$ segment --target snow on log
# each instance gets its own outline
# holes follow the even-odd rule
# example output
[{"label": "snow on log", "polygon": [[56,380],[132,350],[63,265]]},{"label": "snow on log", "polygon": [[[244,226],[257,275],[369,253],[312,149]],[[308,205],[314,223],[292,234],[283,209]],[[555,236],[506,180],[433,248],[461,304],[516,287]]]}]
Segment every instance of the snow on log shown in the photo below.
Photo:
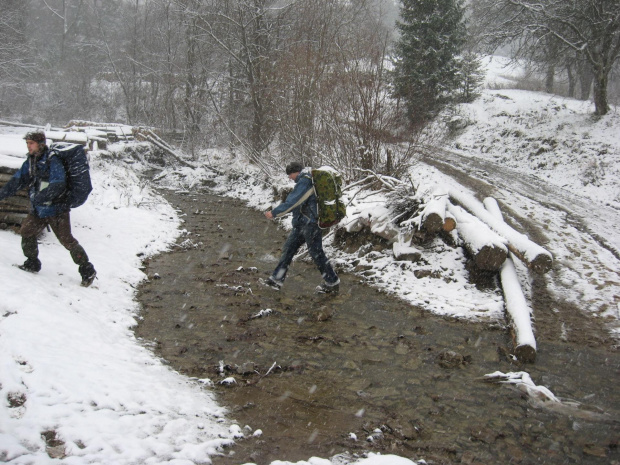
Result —
[{"label": "snow on log", "polygon": [[532,241],[526,236],[518,232],[512,228],[503,221],[496,218],[476,199],[471,195],[451,187],[449,194],[450,198],[488,225],[492,229],[508,241],[507,247],[512,252],[531,269],[538,273],[546,273],[551,269],[553,261],[552,255],[542,247]]},{"label": "snow on log", "polygon": [[508,251],[505,245],[505,240],[492,230],[484,223],[474,216],[467,212],[462,208],[448,203],[448,211],[456,220],[458,225],[457,231],[464,243],[464,245],[472,257],[477,268],[482,270],[497,271],[505,260],[507,256]]},{"label": "snow on log", "polygon": [[46,131],[45,133],[47,141],[60,142],[66,142],[78,144],[83,145],[87,145],[88,141],[88,135],[83,132],[75,132],[53,131]]},{"label": "snow on log", "polygon": [[515,384],[519,389],[528,394],[531,398],[544,403],[550,402],[553,403],[561,403],[561,400],[556,397],[547,387],[535,385],[530,376],[527,372],[515,372],[503,373],[497,370],[496,372],[484,375],[483,380],[489,382],[507,384]]},{"label": "snow on log", "polygon": [[445,215],[448,199],[447,193],[435,195],[425,206],[421,213],[421,227],[429,233],[434,234],[438,233],[443,228],[445,220]]},{"label": "snow on log", "polygon": [[347,232],[357,232],[367,227],[372,233],[387,240],[392,243],[398,240],[400,233],[399,227],[395,226],[391,216],[391,211],[386,207],[375,207],[371,212],[348,213],[347,218],[350,218],[344,226]]},{"label": "snow on log", "polygon": [[418,249],[409,245],[399,242],[394,242],[393,247],[394,259],[402,261],[409,261],[416,262],[420,261],[422,256],[422,252]]},{"label": "snow on log", "polygon": [[[515,337],[515,343],[514,354],[520,361],[534,363],[536,356],[536,343],[532,327],[531,320],[532,311],[527,303],[521,288],[513,261],[509,256],[502,266],[500,272],[501,281],[507,313],[511,319]],[[484,206],[494,217],[503,221],[503,216],[499,207],[495,199],[491,198],[486,198],[483,202]]]}]

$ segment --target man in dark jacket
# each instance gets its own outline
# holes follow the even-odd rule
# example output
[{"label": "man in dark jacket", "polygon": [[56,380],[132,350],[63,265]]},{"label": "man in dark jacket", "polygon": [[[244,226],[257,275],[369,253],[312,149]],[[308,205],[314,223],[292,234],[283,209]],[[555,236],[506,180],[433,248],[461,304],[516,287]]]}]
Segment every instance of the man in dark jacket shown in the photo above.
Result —
[{"label": "man in dark jacket", "polygon": [[265,212],[265,216],[270,219],[280,217],[292,212],[293,216],[292,223],[293,228],[284,245],[282,255],[278,264],[272,275],[264,283],[275,289],[279,289],[283,284],[289,267],[296,253],[303,244],[307,244],[309,253],[322,275],[324,282],[316,288],[317,292],[324,293],[338,292],[340,281],[323,250],[322,241],[322,233],[318,225],[318,208],[316,196],[314,190],[310,168],[304,168],[301,163],[293,162],[286,167],[286,172],[290,179],[295,181],[296,185],[285,201],[271,211]]},{"label": "man in dark jacket", "polygon": [[70,253],[73,260],[79,267],[79,271],[82,279],[81,285],[87,287],[91,285],[96,276],[96,272],[85,251],[71,233],[70,210],[66,199],[67,174],[61,159],[51,153],[46,143],[45,133],[41,131],[34,131],[26,134],[25,138],[28,150],[28,157],[21,167],[0,191],[0,200],[13,196],[20,190],[27,188],[31,204],[30,212],[21,224],[20,233],[22,237],[22,249],[27,261],[18,267],[25,271],[36,273],[41,270],[41,263],[38,257],[39,253],[37,237],[48,225],[60,242]]}]

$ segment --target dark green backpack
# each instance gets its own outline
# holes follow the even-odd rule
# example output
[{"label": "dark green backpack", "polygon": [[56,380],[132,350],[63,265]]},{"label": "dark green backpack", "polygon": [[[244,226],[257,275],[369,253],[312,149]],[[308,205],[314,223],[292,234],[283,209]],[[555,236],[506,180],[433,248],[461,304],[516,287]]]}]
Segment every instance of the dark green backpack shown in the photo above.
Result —
[{"label": "dark green backpack", "polygon": [[318,224],[320,228],[327,228],[336,224],[342,220],[346,215],[346,207],[341,198],[342,194],[341,189],[342,183],[342,179],[339,173],[334,169],[328,166],[323,166],[317,169],[312,169],[312,178],[318,206]]}]

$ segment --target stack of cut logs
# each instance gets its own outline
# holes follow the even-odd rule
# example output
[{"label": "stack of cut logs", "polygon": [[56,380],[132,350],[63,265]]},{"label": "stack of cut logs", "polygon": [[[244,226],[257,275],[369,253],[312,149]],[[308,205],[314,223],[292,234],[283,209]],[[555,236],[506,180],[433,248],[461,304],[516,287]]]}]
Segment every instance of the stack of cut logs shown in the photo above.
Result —
[{"label": "stack of cut logs", "polygon": [[[20,225],[23,219],[28,213],[30,205],[26,190],[21,190],[16,196],[0,201],[0,227],[5,229],[10,225]],[[0,187],[4,186],[10,179],[17,170],[0,166]]]},{"label": "stack of cut logs", "polygon": [[421,226],[427,233],[436,233],[442,230],[449,232],[455,229],[478,269],[492,271],[499,271],[509,252],[526,264],[528,268],[537,273],[547,273],[552,267],[552,257],[550,253],[524,235],[518,232],[505,223],[500,213],[488,205],[498,204],[492,199],[485,199],[484,203],[480,203],[473,196],[452,188],[449,192],[436,194],[425,206],[421,213]]},{"label": "stack of cut logs", "polygon": [[420,215],[422,229],[428,233],[435,234],[442,230],[449,232],[456,229],[461,242],[478,269],[499,272],[504,293],[507,313],[512,324],[515,345],[514,354],[520,361],[533,362],[536,356],[536,344],[531,325],[531,311],[521,290],[512,257],[519,259],[531,270],[537,273],[545,273],[551,270],[553,261],[550,253],[524,235],[516,231],[503,221],[503,216],[495,199],[487,198],[481,203],[472,196],[456,189],[452,189],[448,192],[437,193],[426,204]]}]

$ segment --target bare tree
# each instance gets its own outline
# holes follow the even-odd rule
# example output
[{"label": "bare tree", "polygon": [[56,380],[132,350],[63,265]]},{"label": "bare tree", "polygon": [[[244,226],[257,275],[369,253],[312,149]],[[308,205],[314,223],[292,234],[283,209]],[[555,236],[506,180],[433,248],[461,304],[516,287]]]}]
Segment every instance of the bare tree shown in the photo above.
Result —
[{"label": "bare tree", "polygon": [[35,67],[35,59],[26,39],[26,6],[19,0],[8,0],[4,2],[0,16],[0,111],[5,117],[19,111],[24,111],[24,102],[30,100],[27,96],[28,93],[23,84],[26,78],[33,74]]},{"label": "bare tree", "polygon": [[32,70],[34,61],[26,40],[26,27],[25,29],[26,17],[25,4],[19,0],[6,0],[3,4],[3,11],[0,17],[0,79],[4,86],[7,85],[12,86],[20,81],[20,77],[28,73]]},{"label": "bare tree", "polygon": [[514,57],[528,57],[540,55],[536,52],[546,46],[549,50],[547,56],[561,56],[567,58],[575,54],[587,64],[593,77],[595,111],[596,115],[605,115],[609,110],[607,91],[610,72],[620,56],[620,3],[616,0],[576,0],[572,1],[554,0],[475,0],[473,4],[476,21],[480,26],[480,34],[491,48],[506,44],[513,45]]}]

